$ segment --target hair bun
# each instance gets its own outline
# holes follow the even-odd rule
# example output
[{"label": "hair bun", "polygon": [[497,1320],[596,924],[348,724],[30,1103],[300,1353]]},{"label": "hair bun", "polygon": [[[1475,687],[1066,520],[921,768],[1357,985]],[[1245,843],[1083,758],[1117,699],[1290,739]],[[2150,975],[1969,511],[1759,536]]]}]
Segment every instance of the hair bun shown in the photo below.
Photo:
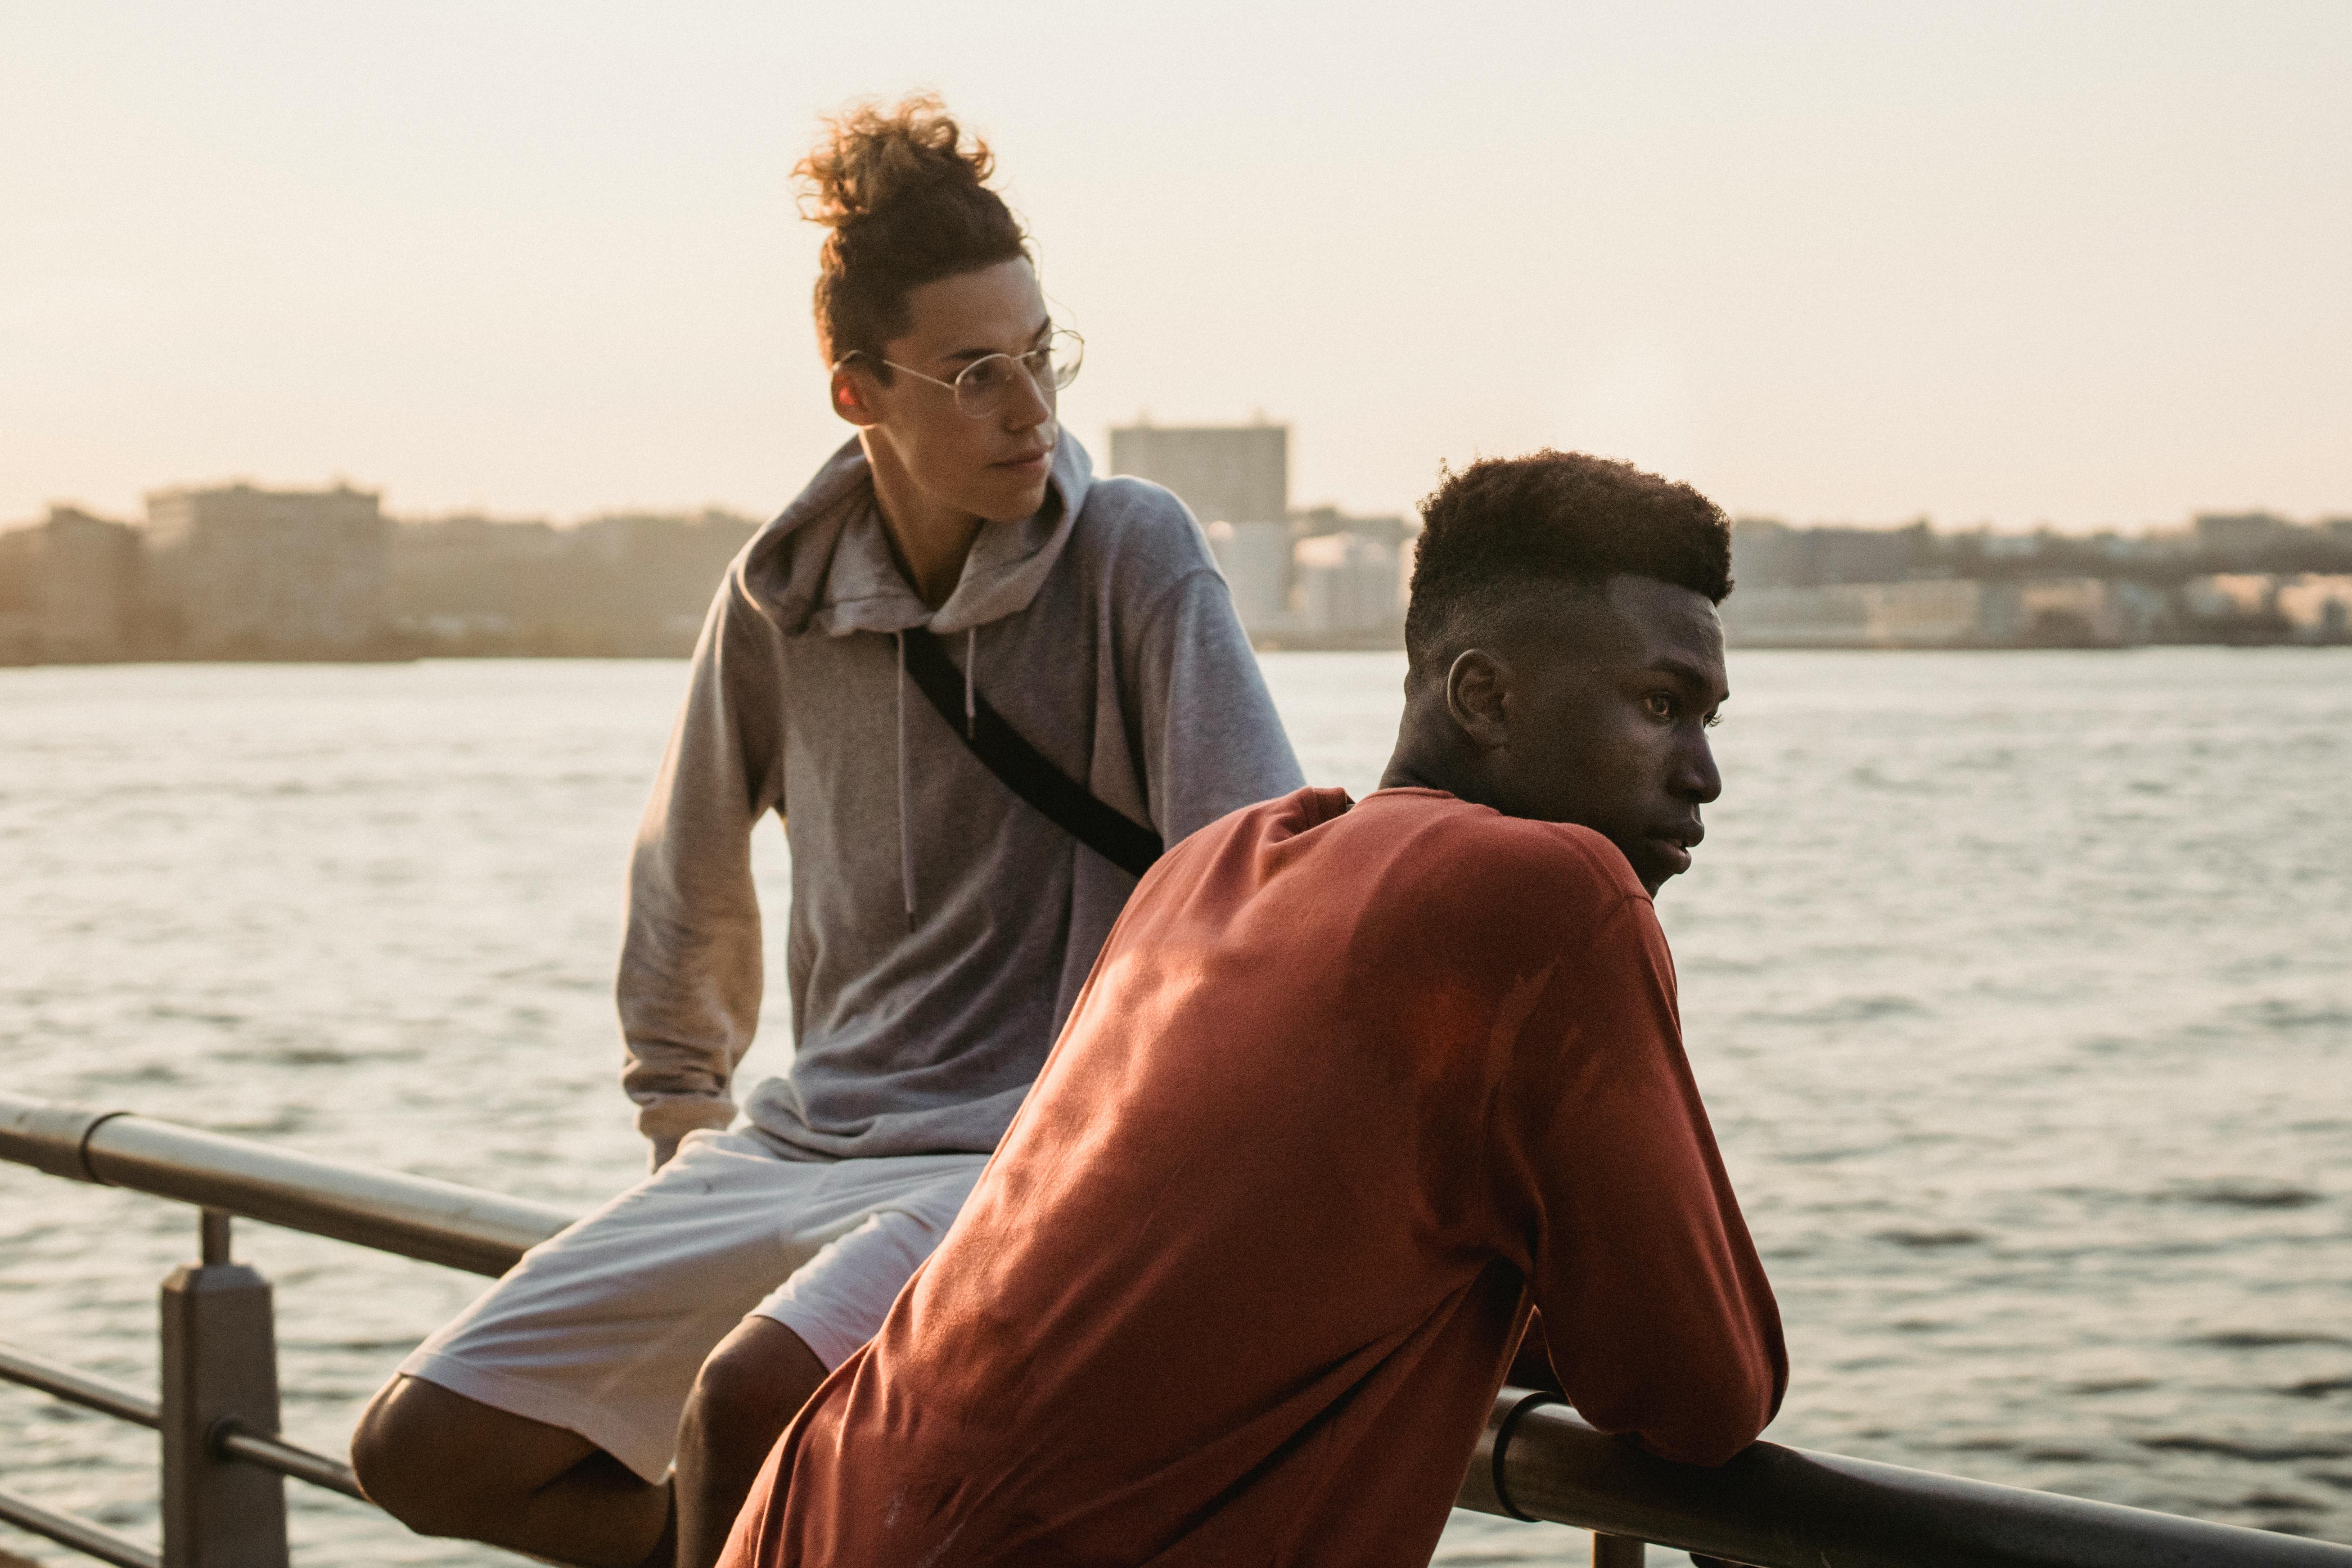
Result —
[{"label": "hair bun", "polygon": [[937,95],[918,93],[887,109],[874,101],[863,102],[825,121],[827,134],[793,171],[808,186],[800,205],[803,216],[837,231],[854,228],[945,184],[980,190],[993,170],[993,156],[982,140],[967,140]]},{"label": "hair bun", "polygon": [[1027,257],[1026,236],[1002,197],[984,184],[993,170],[993,155],[978,137],[968,139],[937,97],[924,93],[887,107],[870,101],[856,105],[826,122],[826,132],[793,172],[805,183],[801,212],[830,231],[821,247],[814,302],[821,352],[830,365],[852,351],[881,355],[885,344],[907,328],[909,292],[934,280]]}]

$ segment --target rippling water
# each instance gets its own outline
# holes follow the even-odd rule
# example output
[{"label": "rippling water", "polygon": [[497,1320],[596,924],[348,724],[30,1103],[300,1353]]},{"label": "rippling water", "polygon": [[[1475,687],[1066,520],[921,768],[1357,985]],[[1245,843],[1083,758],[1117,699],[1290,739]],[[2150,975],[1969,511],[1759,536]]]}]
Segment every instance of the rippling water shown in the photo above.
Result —
[{"label": "rippling water", "polygon": [[[2195,649],[2085,654],[1738,654],[1719,749],[1727,784],[1696,868],[1664,893],[1693,1057],[1787,1317],[1796,1375],[1778,1440],[2352,1542],[2352,656],[2335,651]],[[634,1177],[643,1157],[617,1088],[610,995],[624,852],[684,680],[674,662],[476,662],[391,667],[173,667],[0,670],[0,1089],[141,1110],[287,1145],[584,1205]],[[0,1320],[7,1338],[137,1384],[153,1380],[155,1284],[194,1247],[194,1215],[176,1205],[0,1169]],[[360,1403],[410,1344],[481,1288],[474,1278],[248,1225],[239,1247],[277,1281],[289,1433],[334,1450]],[[0,1393],[0,1484],[139,1533],[154,1529],[152,1436],[9,1390]],[[1278,654],[1265,667],[1312,779],[1369,790],[1392,738],[1401,658]],[[297,1554],[314,1563],[459,1563],[512,1560],[413,1538],[354,1504],[295,1487]],[[1457,1514],[1441,1563],[1581,1562],[1581,1536]],[[761,878],[772,910],[786,897],[782,835],[762,832]],[[784,999],[777,986],[751,1074],[785,1056]]]}]

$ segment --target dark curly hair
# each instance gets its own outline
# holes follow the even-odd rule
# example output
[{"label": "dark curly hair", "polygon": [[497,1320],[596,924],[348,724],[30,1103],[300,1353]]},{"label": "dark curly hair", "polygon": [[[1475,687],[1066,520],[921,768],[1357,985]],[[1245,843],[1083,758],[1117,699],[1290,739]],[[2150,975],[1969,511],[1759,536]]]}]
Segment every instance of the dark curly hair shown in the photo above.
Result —
[{"label": "dark curly hair", "polygon": [[1547,448],[1529,457],[1479,461],[1458,473],[1444,471],[1442,486],[1421,504],[1424,525],[1412,574],[1405,637],[1412,679],[1446,664],[1476,637],[1489,634],[1494,615],[1522,601],[1528,588],[1558,582],[1594,586],[1619,574],[1646,576],[1693,591],[1719,605],[1731,590],[1729,525],[1721,510],[1692,488],[1642,471],[1624,462]]},{"label": "dark curly hair", "polygon": [[[908,327],[907,295],[928,282],[1029,256],[1026,234],[1000,196],[985,184],[993,171],[993,156],[982,140],[967,138],[936,95],[914,95],[889,108],[864,102],[828,121],[826,136],[793,170],[805,185],[802,215],[828,227],[814,298],[820,348],[828,365],[861,350],[878,362],[885,344]],[[877,363],[875,373],[887,382],[891,373]]]}]

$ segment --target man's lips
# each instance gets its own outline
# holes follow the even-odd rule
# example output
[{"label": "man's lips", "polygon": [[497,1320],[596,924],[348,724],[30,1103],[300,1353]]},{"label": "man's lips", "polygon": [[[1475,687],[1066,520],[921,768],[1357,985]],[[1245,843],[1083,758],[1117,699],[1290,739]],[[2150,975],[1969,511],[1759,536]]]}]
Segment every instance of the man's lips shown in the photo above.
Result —
[{"label": "man's lips", "polygon": [[1051,443],[1024,454],[996,462],[991,466],[1001,470],[1026,475],[1049,471],[1054,447]]},{"label": "man's lips", "polygon": [[1687,869],[1693,861],[1691,852],[1705,837],[1704,827],[1696,822],[1685,826],[1654,832],[1645,837],[1657,847],[1663,858],[1678,873]]}]

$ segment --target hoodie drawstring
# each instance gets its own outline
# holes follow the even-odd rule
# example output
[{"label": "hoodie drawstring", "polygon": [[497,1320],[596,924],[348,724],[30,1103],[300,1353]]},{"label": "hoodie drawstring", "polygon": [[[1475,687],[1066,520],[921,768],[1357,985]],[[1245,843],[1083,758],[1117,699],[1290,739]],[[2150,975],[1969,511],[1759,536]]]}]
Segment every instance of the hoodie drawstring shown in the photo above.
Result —
[{"label": "hoodie drawstring", "polygon": [[906,709],[906,684],[905,644],[903,631],[895,635],[898,674],[896,684],[897,711],[897,763],[900,863],[903,901],[909,934],[916,929],[913,854],[908,807],[908,761]]},{"label": "hoodie drawstring", "polygon": [[968,739],[976,738],[976,705],[974,683],[976,668],[976,643],[977,625],[968,629],[964,702]]}]

